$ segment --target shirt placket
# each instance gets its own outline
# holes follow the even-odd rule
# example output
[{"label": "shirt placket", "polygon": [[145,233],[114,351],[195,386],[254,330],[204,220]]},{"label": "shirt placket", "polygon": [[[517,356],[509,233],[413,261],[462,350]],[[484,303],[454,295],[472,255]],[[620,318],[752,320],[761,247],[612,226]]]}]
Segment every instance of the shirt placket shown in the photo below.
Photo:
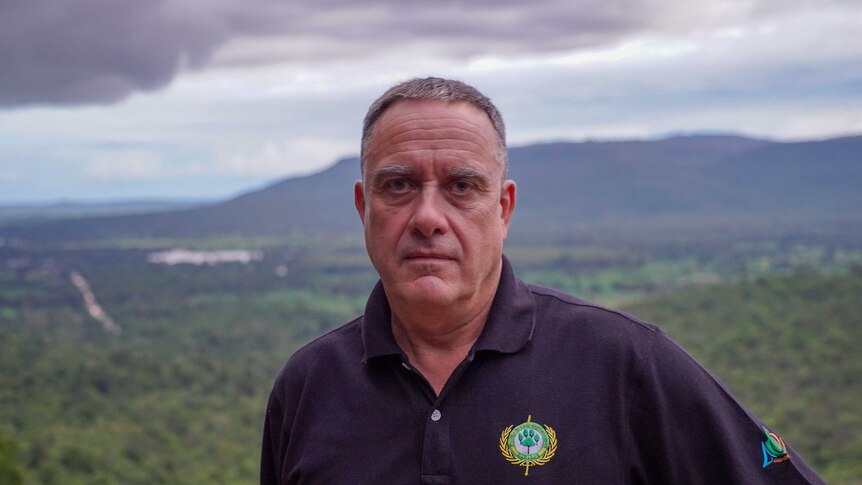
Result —
[{"label": "shirt placket", "polygon": [[447,398],[451,393],[473,359],[472,352],[454,371],[444,386],[439,396],[435,396],[432,388],[425,377],[406,362],[402,362],[402,366],[420,382],[426,402],[430,404],[430,409],[426,407],[424,414],[424,431],[422,451],[420,477],[420,483],[424,485],[444,485],[452,483],[452,446],[450,424],[451,420],[447,408]]}]

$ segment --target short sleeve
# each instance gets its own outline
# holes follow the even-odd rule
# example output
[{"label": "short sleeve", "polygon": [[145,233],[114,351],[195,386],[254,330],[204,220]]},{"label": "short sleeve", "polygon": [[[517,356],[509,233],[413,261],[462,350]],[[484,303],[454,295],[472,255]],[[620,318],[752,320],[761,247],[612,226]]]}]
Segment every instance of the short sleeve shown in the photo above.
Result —
[{"label": "short sleeve", "polygon": [[265,416],[261,452],[260,481],[261,485],[276,485],[280,483],[280,461],[276,457],[282,456],[282,447],[285,436],[283,428],[282,410],[275,395],[277,391],[273,390],[268,403]]},{"label": "short sleeve", "polygon": [[632,448],[629,461],[628,475],[633,483],[678,484],[818,484],[824,483],[796,452],[781,440],[777,441],[784,449],[778,451],[773,443],[766,447],[771,430],[737,401],[719,380],[712,375],[684,350],[659,330],[654,333],[652,347],[645,355],[634,390],[629,417]]}]

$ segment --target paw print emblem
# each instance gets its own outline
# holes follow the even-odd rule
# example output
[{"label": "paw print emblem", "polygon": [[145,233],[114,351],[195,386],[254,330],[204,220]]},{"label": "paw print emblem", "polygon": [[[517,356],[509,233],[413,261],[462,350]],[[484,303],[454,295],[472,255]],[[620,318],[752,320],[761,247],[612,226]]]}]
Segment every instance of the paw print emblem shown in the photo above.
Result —
[{"label": "paw print emblem", "polygon": [[544,465],[553,457],[557,449],[557,439],[555,431],[550,427],[532,421],[529,415],[527,421],[516,426],[511,425],[504,429],[501,435],[499,446],[501,453],[508,462],[514,465],[525,467],[525,476],[528,476],[530,467]]}]

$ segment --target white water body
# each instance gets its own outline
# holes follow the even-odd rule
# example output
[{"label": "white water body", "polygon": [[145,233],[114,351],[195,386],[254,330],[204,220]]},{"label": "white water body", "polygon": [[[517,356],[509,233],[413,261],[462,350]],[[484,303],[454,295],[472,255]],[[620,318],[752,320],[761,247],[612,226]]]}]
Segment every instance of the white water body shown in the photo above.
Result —
[{"label": "white water body", "polygon": [[148,262],[158,264],[177,265],[175,264],[213,265],[225,263],[238,263],[245,264],[263,259],[263,251],[235,250],[209,251],[192,251],[180,248],[176,248],[168,251],[163,251],[151,253],[147,256]]},{"label": "white water body", "polygon": [[114,335],[120,335],[121,329],[103,309],[97,301],[93,292],[87,280],[77,271],[73,270],[70,274],[70,278],[72,282],[78,289],[81,293],[83,297],[85,307],[90,316],[101,323],[103,330]]}]

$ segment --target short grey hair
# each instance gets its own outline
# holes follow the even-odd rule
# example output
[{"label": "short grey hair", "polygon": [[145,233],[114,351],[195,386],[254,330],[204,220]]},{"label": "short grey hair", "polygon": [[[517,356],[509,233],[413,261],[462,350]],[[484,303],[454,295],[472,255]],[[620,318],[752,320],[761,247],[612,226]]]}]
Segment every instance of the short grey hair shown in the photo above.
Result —
[{"label": "short grey hair", "polygon": [[508,168],[505,127],[501,114],[488,97],[484,95],[474,87],[460,81],[433,77],[412,79],[393,86],[372,103],[364,119],[362,135],[360,161],[362,173],[364,173],[366,151],[375,125],[389,107],[401,100],[428,100],[461,101],[467,102],[485,112],[489,118],[497,134],[499,151],[498,158],[502,167],[502,178],[506,179]]}]

